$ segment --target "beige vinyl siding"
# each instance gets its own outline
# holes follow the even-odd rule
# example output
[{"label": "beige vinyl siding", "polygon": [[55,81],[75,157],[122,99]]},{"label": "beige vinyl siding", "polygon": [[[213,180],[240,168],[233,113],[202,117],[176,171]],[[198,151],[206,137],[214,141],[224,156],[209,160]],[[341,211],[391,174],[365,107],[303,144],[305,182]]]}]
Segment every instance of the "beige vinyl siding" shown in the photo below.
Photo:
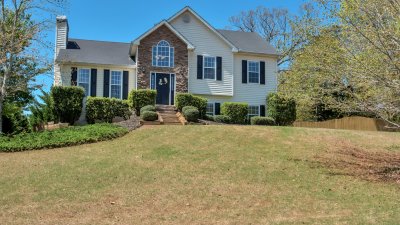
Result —
[{"label": "beige vinyl siding", "polygon": [[74,65],[62,65],[61,68],[62,85],[65,86],[70,86],[71,84],[71,67],[83,68],[92,69],[97,69],[97,80],[96,85],[97,83],[96,92],[96,96],[101,97],[103,97],[104,81],[104,71],[105,69],[121,71],[129,71],[129,83],[128,85],[129,91],[133,90],[135,87],[136,80],[135,82],[136,74],[136,69],[130,68],[125,68],[116,66],[112,66],[106,67],[102,65],[78,65],[80,66]]},{"label": "beige vinyl siding", "polygon": [[[189,69],[189,92],[196,94],[233,96],[233,57],[232,48],[199,20],[189,12],[186,13],[179,16],[169,23],[191,43],[195,46],[195,51],[189,51],[188,57]],[[222,81],[206,79],[197,79],[197,55],[218,56],[222,57]],[[185,23],[181,17],[186,14],[190,17],[190,23]]]},{"label": "beige vinyl siding", "polygon": [[[245,102],[251,105],[266,105],[266,97],[268,93],[277,91],[277,67],[276,58],[270,57],[264,57],[254,56],[243,54],[235,54],[234,59],[235,66],[234,67],[234,75],[235,73],[234,82],[234,95],[231,97],[225,96],[203,95],[202,96],[208,99],[209,102],[217,102],[221,103],[229,101],[232,102]],[[242,60],[259,61],[265,61],[266,65],[266,80],[265,85],[259,84],[253,84],[249,83],[245,84],[242,83]]]},{"label": "beige vinyl siding", "polygon": [[68,27],[66,22],[63,22],[58,25],[56,29],[56,56],[58,53],[59,49],[66,49],[67,45]]}]

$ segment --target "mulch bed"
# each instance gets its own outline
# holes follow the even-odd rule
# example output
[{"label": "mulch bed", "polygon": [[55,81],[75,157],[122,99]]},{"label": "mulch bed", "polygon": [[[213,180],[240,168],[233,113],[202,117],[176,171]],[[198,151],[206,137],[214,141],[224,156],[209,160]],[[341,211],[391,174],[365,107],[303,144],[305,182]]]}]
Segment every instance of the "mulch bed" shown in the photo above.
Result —
[{"label": "mulch bed", "polygon": [[113,123],[115,124],[126,128],[130,131],[132,131],[140,127],[141,126],[140,122],[140,118],[136,116],[136,115],[134,112],[133,114],[130,118],[130,119],[123,121]]},{"label": "mulch bed", "polygon": [[386,182],[395,183],[400,185],[400,152],[374,151],[374,152],[361,149],[357,147],[342,144],[338,146],[338,150],[330,151],[323,155],[316,157],[317,162],[333,170],[332,174],[337,175],[341,174],[353,176],[372,181]]}]

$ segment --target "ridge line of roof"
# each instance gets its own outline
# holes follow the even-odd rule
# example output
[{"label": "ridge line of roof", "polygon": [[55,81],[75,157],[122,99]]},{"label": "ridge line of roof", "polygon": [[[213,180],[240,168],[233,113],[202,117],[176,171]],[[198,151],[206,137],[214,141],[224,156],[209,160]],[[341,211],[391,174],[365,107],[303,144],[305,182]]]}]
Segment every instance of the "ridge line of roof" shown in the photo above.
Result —
[{"label": "ridge line of roof", "polygon": [[68,38],[68,41],[78,40],[82,41],[86,41],[101,42],[113,43],[126,44],[130,44],[130,42],[122,42],[112,41],[96,40],[85,39],[77,38]]}]

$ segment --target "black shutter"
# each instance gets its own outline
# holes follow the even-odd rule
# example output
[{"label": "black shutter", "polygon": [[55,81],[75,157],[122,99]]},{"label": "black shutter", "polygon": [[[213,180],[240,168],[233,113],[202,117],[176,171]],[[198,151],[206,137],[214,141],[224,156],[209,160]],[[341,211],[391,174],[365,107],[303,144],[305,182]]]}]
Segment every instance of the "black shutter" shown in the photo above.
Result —
[{"label": "black shutter", "polygon": [[262,61],[260,63],[260,84],[265,84],[265,63],[266,62]]},{"label": "black shutter", "polygon": [[123,71],[123,97],[122,95],[123,99],[127,99],[128,97],[128,92],[129,76],[129,71]]},{"label": "black shutter", "polygon": [[215,115],[220,115],[220,103],[215,103]]},{"label": "black shutter", "polygon": [[242,83],[247,83],[247,60],[242,60]]},{"label": "black shutter", "polygon": [[96,96],[97,82],[97,69],[91,69],[91,85],[90,96],[94,97]]},{"label": "black shutter", "polygon": [[104,82],[103,93],[103,97],[109,97],[109,90],[110,74],[110,70],[104,70]]},{"label": "black shutter", "polygon": [[197,58],[197,79],[203,79],[203,57],[202,55],[198,55]]},{"label": "black shutter", "polygon": [[71,67],[71,86],[77,86],[77,68],[75,67]]},{"label": "black shutter", "polygon": [[222,80],[222,57],[216,57],[217,63],[217,80],[220,81]]},{"label": "black shutter", "polygon": [[265,105],[260,105],[260,116],[265,117],[266,113],[265,115]]}]

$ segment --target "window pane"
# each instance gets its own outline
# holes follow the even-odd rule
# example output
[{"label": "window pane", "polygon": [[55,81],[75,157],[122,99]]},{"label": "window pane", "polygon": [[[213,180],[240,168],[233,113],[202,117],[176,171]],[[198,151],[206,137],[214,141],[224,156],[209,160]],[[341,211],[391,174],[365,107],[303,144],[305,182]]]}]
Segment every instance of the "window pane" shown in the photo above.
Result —
[{"label": "window pane", "polygon": [[111,74],[111,85],[120,85],[121,83],[121,71],[112,71]]},{"label": "window pane", "polygon": [[214,115],[214,103],[207,103],[206,114],[209,115]]},{"label": "window pane", "polygon": [[174,48],[170,48],[170,67],[174,67]]},{"label": "window pane", "polygon": [[90,70],[88,69],[79,69],[78,82],[78,86],[83,87],[85,90],[85,96],[88,96],[89,94],[89,86],[90,74]]},{"label": "window pane", "polygon": [[152,51],[152,65],[155,66],[157,65],[157,59],[156,61],[157,55],[157,47],[155,46],[153,46]]},{"label": "window pane", "polygon": [[258,116],[259,114],[259,106],[249,106],[248,109],[248,116],[249,118],[253,116]]},{"label": "window pane", "polygon": [[111,97],[120,99],[121,97],[121,86],[119,85],[111,85]]},{"label": "window pane", "polygon": [[249,72],[249,83],[259,83],[259,74],[254,72]]},{"label": "window pane", "polygon": [[205,68],[204,71],[204,79],[215,79],[215,68]]}]

